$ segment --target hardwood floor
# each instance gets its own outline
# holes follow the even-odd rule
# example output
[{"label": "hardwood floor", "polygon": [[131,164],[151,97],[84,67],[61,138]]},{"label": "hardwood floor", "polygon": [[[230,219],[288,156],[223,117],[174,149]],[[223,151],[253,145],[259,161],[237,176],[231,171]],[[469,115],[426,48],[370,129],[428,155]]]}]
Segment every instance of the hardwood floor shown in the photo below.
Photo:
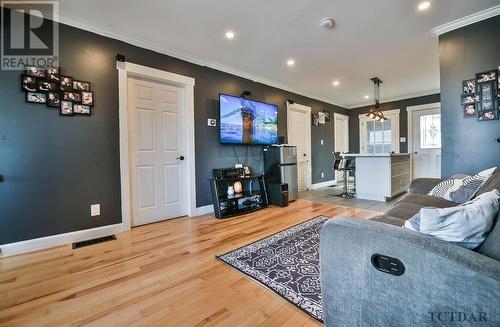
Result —
[{"label": "hardwood floor", "polygon": [[135,228],[129,232],[117,234],[117,240],[73,250],[68,245],[38,252],[0,259],[0,326],[58,326],[62,325],[81,326],[237,326],[316,326],[320,324],[279,296],[246,277],[241,273],[213,257],[319,215],[367,218],[378,213],[371,211],[303,200],[299,200],[284,208],[273,207],[241,217],[219,221],[211,216],[191,218],[181,218]]}]

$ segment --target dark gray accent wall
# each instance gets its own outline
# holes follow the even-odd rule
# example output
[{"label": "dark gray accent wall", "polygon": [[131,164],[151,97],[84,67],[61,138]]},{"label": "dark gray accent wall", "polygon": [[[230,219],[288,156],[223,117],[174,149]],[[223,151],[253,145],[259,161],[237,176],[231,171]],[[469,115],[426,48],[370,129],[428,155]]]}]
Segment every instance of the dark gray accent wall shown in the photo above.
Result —
[{"label": "dark gray accent wall", "polygon": [[439,39],[440,63],[442,126],[442,176],[448,176],[458,173],[472,174],[484,169],[496,166],[500,167],[500,144],[495,139],[500,136],[500,120],[479,122],[474,118],[464,118],[460,101],[462,80],[474,78],[476,73],[498,68],[500,64],[500,15],[487,20],[441,35]]},{"label": "dark gray accent wall", "polygon": [[[390,102],[382,103],[379,110],[383,111],[388,110],[400,109],[400,137],[407,137],[408,126],[407,125],[407,107],[438,102],[440,101],[440,93],[436,94],[411,98]],[[372,106],[365,106],[348,110],[349,118],[349,147],[351,152],[359,153],[359,114],[367,114]],[[400,145],[400,152],[405,153],[408,151],[407,146],[407,142],[402,142]]]},{"label": "dark gray accent wall", "polygon": [[[313,112],[325,110],[346,114],[346,109],[208,68],[197,65],[72,27],[60,25],[60,56],[63,73],[92,83],[96,104],[91,117],[80,116],[70,117],[59,116],[57,111],[41,105],[25,103],[24,94],[20,89],[20,72],[10,71],[0,71],[0,174],[6,178],[0,185],[0,244],[8,243],[107,225],[121,222],[119,152],[118,87],[115,57],[117,53],[125,55],[127,61],[195,78],[195,122],[197,206],[203,206],[211,203],[208,181],[212,168],[233,166],[238,160],[243,161],[247,152],[247,162],[255,172],[263,172],[261,146],[256,147],[221,145],[218,138],[218,128],[207,127],[207,118],[216,118],[218,114],[218,92],[239,95],[244,90],[252,91],[252,99],[273,103],[279,105],[279,135],[286,135],[286,113],[285,100],[289,98],[301,104],[312,107]],[[316,183],[333,179],[331,152],[334,144],[333,122],[320,126],[312,126],[312,181]],[[101,203],[101,216],[90,217],[90,205],[94,203]],[[322,138],[325,145],[319,145]],[[322,180],[321,171],[326,175]]]}]

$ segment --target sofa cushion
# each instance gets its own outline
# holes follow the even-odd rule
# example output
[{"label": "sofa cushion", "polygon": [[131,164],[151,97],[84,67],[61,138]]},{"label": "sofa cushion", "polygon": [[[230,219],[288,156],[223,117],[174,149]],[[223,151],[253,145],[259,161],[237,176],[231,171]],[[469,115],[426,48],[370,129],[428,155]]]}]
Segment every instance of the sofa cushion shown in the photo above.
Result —
[{"label": "sofa cushion", "polygon": [[497,170],[479,189],[476,194],[476,196],[480,196],[479,195],[484,193],[489,192],[495,189],[500,190],[500,170]]},{"label": "sofa cushion", "polygon": [[499,212],[499,205],[500,193],[497,189],[492,191],[485,193],[466,203],[450,208],[433,208],[425,207],[421,209],[417,215],[406,221],[404,227],[419,232],[435,237],[442,240],[455,243],[469,249],[474,249],[479,247],[485,240],[488,233],[492,230],[494,222]]},{"label": "sofa cushion", "polygon": [[403,203],[398,203],[384,214],[401,219],[405,220],[409,219],[419,212],[419,210],[424,206],[407,202],[401,202]]},{"label": "sofa cushion", "polygon": [[417,193],[415,194],[410,194],[406,196],[402,199],[396,203],[396,205],[404,203],[409,203],[419,205],[422,207],[426,206],[427,207],[432,207],[443,208],[452,207],[457,205],[457,203],[444,199],[440,197],[430,196],[432,195],[422,194]]},{"label": "sofa cushion", "polygon": [[400,218],[387,215],[380,215],[382,216],[378,216],[371,218],[370,219],[370,220],[388,224],[393,225],[398,227],[402,227],[404,224],[406,220]]},{"label": "sofa cushion", "polygon": [[495,171],[496,167],[484,170],[473,176],[459,174],[450,177],[444,180],[434,187],[428,194],[429,195],[440,197],[458,203],[464,203],[472,199],[479,189],[492,175]]},{"label": "sofa cushion", "polygon": [[500,211],[496,217],[496,221],[494,226],[487,236],[486,239],[477,250],[477,252],[496,260],[500,261]]}]

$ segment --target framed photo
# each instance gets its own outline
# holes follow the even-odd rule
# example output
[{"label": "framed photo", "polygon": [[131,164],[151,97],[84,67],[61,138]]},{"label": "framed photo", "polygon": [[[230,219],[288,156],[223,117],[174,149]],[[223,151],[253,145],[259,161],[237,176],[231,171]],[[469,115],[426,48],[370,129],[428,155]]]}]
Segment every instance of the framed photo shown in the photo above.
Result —
[{"label": "framed photo", "polygon": [[39,68],[35,67],[27,67],[26,70],[26,75],[27,75],[39,78],[45,78],[46,76],[46,70],[44,69]]},{"label": "framed photo", "polygon": [[59,86],[57,82],[49,81],[38,80],[37,82],[38,90],[42,92],[53,92],[58,91]]},{"label": "framed photo", "polygon": [[462,95],[462,104],[472,104],[478,101],[479,100],[479,96],[475,94],[472,94],[468,95]]},{"label": "framed photo", "polygon": [[476,74],[477,83],[483,83],[491,81],[497,81],[498,76],[498,72],[495,68],[495,70],[479,73]]},{"label": "framed photo", "polygon": [[91,107],[88,105],[78,104],[74,104],[73,106],[73,110],[74,114],[89,115],[91,115]]},{"label": "framed photo", "polygon": [[470,104],[467,104],[463,105],[464,116],[465,118],[469,118],[476,117],[477,112],[476,111],[476,104],[474,103]]},{"label": "framed photo", "polygon": [[72,84],[73,80],[72,77],[66,76],[60,76],[60,89],[63,91],[72,91]]},{"label": "framed photo", "polygon": [[63,97],[62,99],[66,101],[70,101],[74,102],[81,103],[82,97],[81,93],[79,92],[63,92]]},{"label": "framed photo", "polygon": [[47,74],[46,78],[51,81],[58,82],[60,81],[60,68],[51,68],[47,69]]},{"label": "framed photo", "polygon": [[37,92],[37,82],[35,77],[30,75],[22,74],[21,77],[22,91],[33,92]]},{"label": "framed photo", "polygon": [[471,79],[469,80],[465,80],[462,82],[463,88],[463,94],[472,94],[476,92],[476,81],[475,79]]},{"label": "framed photo", "polygon": [[497,109],[493,110],[481,111],[478,112],[478,121],[479,121],[498,120],[499,118]]},{"label": "framed photo", "polygon": [[73,90],[78,91],[90,91],[91,87],[90,86],[90,82],[87,82],[74,80],[73,83]]},{"label": "framed photo", "polygon": [[55,107],[59,108],[60,106],[60,93],[58,92],[48,92],[47,95],[47,106],[50,107]]},{"label": "framed photo", "polygon": [[93,106],[94,104],[93,92],[89,92],[83,91],[81,92],[82,98],[82,99],[81,103],[85,105]]},{"label": "framed photo", "polygon": [[36,103],[45,104],[47,101],[47,94],[39,92],[26,92],[26,101],[32,103]]},{"label": "framed photo", "polygon": [[60,101],[60,115],[73,115],[73,102],[69,101]]}]

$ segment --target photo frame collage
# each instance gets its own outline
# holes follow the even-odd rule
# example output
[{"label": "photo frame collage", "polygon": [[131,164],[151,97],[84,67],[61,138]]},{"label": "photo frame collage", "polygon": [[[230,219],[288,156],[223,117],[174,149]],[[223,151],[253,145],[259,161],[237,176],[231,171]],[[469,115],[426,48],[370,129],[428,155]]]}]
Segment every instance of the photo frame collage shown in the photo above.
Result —
[{"label": "photo frame collage", "polygon": [[482,121],[495,120],[499,119],[500,109],[500,75],[498,69],[486,71],[487,72],[477,73],[474,79],[464,80],[462,83],[463,94],[461,96],[461,101],[463,110],[463,114],[465,118],[477,117],[477,121]]},{"label": "photo frame collage", "polygon": [[76,80],[73,77],[60,74],[60,68],[53,68],[43,69],[29,66],[21,76],[21,87],[25,94],[26,102],[41,104],[45,104],[47,107],[59,109],[60,115],[68,116],[79,115],[90,115],[94,104],[94,94],[91,90],[91,82]]}]

